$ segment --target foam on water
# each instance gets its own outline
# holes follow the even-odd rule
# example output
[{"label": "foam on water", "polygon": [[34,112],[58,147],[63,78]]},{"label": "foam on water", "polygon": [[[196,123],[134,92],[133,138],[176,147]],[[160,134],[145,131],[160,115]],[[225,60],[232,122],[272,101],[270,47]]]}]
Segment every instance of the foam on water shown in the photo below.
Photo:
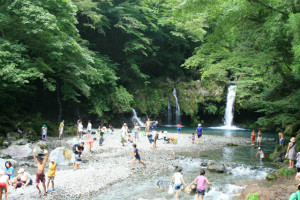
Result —
[{"label": "foam on water", "polygon": [[234,126],[222,126],[218,127],[207,127],[211,129],[226,130],[248,130],[246,129],[241,128]]},{"label": "foam on water", "polygon": [[209,199],[218,200],[230,200],[234,198],[232,197],[238,196],[240,191],[246,187],[247,186],[240,186],[229,184],[225,184],[225,185],[217,187],[212,187],[212,189],[208,192],[206,193],[205,198]]},{"label": "foam on water", "polygon": [[231,172],[233,176],[238,176],[245,177],[245,176],[249,179],[254,179],[261,180],[266,178],[267,174],[267,172],[259,170],[251,169],[248,167],[244,168],[246,167],[241,166],[239,167],[233,168]]}]

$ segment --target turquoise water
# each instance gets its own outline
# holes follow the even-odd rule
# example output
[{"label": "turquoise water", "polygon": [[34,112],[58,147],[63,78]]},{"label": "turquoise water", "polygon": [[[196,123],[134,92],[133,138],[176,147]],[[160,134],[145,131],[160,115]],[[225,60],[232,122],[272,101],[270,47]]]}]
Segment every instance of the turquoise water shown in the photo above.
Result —
[{"label": "turquoise water", "polygon": [[[183,156],[187,159],[175,161],[178,166],[183,167],[183,173],[185,181],[190,184],[199,173],[202,168],[200,164],[203,160],[215,160],[224,163],[237,164],[232,169],[230,173],[212,173],[206,170],[206,175],[211,182],[217,187],[207,188],[207,192],[204,199],[209,200],[231,200],[236,198],[241,190],[245,187],[245,181],[261,180],[265,178],[268,170],[274,167],[271,162],[267,159],[262,162],[259,161],[259,158],[255,157],[257,150],[257,146],[246,145],[248,146],[228,147],[221,149],[203,152],[195,152],[189,153],[183,152],[178,154]],[[172,177],[173,173],[162,173],[148,177],[142,177],[123,181],[103,191],[92,199],[97,200],[104,199],[108,200],[119,199],[131,199],[135,200],[150,199],[174,199],[174,195],[168,195],[168,188],[161,188],[157,186],[158,181],[164,181],[168,182]],[[211,135],[216,135],[230,137],[248,137],[250,138],[251,130],[223,130],[204,127],[204,134]],[[265,153],[266,157],[273,151],[276,144],[272,139],[262,141],[262,148]],[[190,134],[195,131],[196,127],[182,127],[182,134]],[[181,191],[179,199],[195,199],[195,195],[193,195],[182,192]],[[176,127],[159,127],[159,130],[165,130],[169,132],[175,132],[177,131]],[[272,138],[276,138],[277,135],[273,133],[263,133],[263,137]]]}]

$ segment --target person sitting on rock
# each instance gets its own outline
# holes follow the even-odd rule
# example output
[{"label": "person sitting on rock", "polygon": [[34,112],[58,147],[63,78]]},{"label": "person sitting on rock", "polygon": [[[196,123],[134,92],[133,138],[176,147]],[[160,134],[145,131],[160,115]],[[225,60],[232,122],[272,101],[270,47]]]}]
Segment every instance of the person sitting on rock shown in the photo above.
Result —
[{"label": "person sitting on rock", "polygon": [[10,180],[12,184],[16,183],[18,178],[20,178],[24,185],[23,184],[24,189],[27,185],[32,185],[33,181],[32,180],[29,173],[28,172],[24,172],[26,171],[22,168],[21,167],[18,171],[18,176]]},{"label": "person sitting on rock", "polygon": [[24,184],[21,180],[21,178],[17,178],[17,181],[14,186],[16,189],[19,188],[21,188]]}]

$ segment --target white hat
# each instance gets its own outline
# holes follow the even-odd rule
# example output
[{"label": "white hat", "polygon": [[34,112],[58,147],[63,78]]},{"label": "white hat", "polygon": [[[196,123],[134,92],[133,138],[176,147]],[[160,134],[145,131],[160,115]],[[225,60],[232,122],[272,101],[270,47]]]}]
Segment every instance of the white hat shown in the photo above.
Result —
[{"label": "white hat", "polygon": [[20,168],[18,172],[19,173],[25,172],[24,168]]},{"label": "white hat", "polygon": [[50,162],[55,162],[55,159],[54,158],[50,158]]},{"label": "white hat", "polygon": [[200,122],[198,125],[199,126],[201,126]]}]

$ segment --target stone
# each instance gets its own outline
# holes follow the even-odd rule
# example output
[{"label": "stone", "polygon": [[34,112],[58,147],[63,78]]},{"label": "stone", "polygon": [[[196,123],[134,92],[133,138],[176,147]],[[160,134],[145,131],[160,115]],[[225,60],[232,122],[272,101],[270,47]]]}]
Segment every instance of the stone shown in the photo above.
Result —
[{"label": "stone", "polygon": [[50,159],[54,159],[57,165],[68,165],[72,162],[70,162],[72,155],[72,151],[69,150],[64,147],[59,147],[57,148],[52,151],[51,152],[49,156]]},{"label": "stone", "polygon": [[212,172],[223,173],[225,172],[225,166],[221,163],[214,161],[208,161],[207,164],[207,169]]},{"label": "stone", "polygon": [[28,143],[28,140],[26,139],[18,139],[20,140],[13,141],[12,144],[15,145],[24,145]]},{"label": "stone", "polygon": [[201,162],[200,166],[206,167],[207,165],[207,161],[202,161],[204,162]]},{"label": "stone", "polygon": [[38,146],[42,149],[46,149],[48,145],[47,144],[45,141],[40,141],[36,143],[36,146]]},{"label": "stone", "polygon": [[0,158],[0,164],[1,168],[4,168],[5,164],[5,162],[10,161],[14,168],[18,165],[18,162],[16,160],[10,159],[4,159]]},{"label": "stone", "polygon": [[24,159],[32,157],[32,149],[30,144],[25,144],[27,145],[12,145],[7,148],[8,149],[3,149],[0,153],[6,156],[9,156],[14,159]]}]

